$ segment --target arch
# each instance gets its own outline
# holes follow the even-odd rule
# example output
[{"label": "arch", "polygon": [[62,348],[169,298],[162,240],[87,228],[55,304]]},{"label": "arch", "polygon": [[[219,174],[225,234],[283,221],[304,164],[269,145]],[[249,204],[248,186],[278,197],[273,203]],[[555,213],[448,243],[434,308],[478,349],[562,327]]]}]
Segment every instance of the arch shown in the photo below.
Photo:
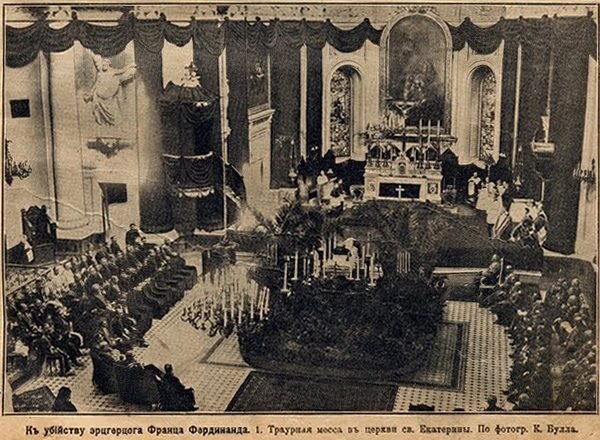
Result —
[{"label": "arch", "polygon": [[[342,61],[333,66],[326,79],[325,86],[326,93],[324,93],[324,107],[325,111],[323,115],[324,123],[323,138],[324,152],[331,147],[338,158],[349,158],[360,148],[360,135],[364,130],[364,125],[365,117],[363,72],[359,65],[351,61]],[[335,105],[339,102],[333,95],[331,89],[333,81],[341,75],[346,78],[349,83],[349,95],[347,96],[349,109],[347,109],[348,127],[347,138],[348,146],[346,150],[342,152],[332,144],[333,137],[336,136],[334,129],[335,121],[332,119]]]},{"label": "arch", "polygon": [[490,64],[481,62],[472,67],[469,73],[467,82],[468,88],[469,127],[467,143],[467,154],[470,159],[485,161],[488,156],[496,160],[498,155],[499,108],[498,97],[498,78],[494,69]]},{"label": "arch", "polygon": [[387,109],[389,100],[394,98],[390,96],[390,37],[395,26],[404,20],[416,17],[423,18],[427,21],[436,25],[443,35],[444,59],[438,62],[443,68],[443,78],[440,78],[440,83],[443,87],[442,100],[443,115],[441,122],[446,131],[450,133],[451,117],[451,79],[452,71],[451,67],[452,57],[452,38],[449,29],[444,21],[439,17],[430,11],[425,10],[417,12],[404,12],[397,15],[387,24],[383,31],[380,44],[380,114],[384,114]]}]

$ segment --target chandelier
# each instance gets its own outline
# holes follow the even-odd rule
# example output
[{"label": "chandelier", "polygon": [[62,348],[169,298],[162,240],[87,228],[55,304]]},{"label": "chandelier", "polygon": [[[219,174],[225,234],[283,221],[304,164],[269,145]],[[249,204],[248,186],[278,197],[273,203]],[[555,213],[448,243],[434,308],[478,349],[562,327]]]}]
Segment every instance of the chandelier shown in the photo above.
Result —
[{"label": "chandelier", "polygon": [[11,185],[15,177],[17,177],[22,180],[26,178],[30,175],[32,171],[31,167],[27,161],[22,161],[18,162],[14,160],[10,152],[9,147],[11,140],[5,139],[5,180],[8,185]]}]

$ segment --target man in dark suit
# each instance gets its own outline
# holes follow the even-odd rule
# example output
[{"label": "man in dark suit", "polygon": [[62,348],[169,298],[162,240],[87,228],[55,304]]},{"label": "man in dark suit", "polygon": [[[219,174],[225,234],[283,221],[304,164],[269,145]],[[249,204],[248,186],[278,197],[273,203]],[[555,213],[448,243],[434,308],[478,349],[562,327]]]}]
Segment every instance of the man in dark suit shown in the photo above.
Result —
[{"label": "man in dark suit", "polygon": [[112,255],[116,255],[120,252],[122,252],[121,248],[117,241],[115,236],[111,236],[110,240],[109,249],[110,253],[114,254]]},{"label": "man in dark suit", "polygon": [[185,387],[178,378],[174,375],[173,368],[171,364],[164,365],[165,373],[160,382],[161,405],[161,409],[167,411],[192,411],[196,410],[194,393],[193,389]]},{"label": "man in dark suit", "polygon": [[127,246],[132,246],[136,245],[139,240],[141,240],[141,234],[134,223],[130,224],[130,229],[127,231],[125,240]]}]

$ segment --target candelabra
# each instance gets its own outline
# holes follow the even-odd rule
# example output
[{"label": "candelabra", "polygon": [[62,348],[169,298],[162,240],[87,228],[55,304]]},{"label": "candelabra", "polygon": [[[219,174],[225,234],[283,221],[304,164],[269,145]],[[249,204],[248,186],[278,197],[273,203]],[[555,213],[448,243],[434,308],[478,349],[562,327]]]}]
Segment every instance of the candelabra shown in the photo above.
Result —
[{"label": "candelabra", "polygon": [[5,139],[5,180],[8,185],[12,184],[14,177],[17,177],[22,180],[26,178],[30,175],[32,171],[31,167],[27,161],[22,161],[18,162],[14,160],[10,152],[9,147],[11,140]]}]

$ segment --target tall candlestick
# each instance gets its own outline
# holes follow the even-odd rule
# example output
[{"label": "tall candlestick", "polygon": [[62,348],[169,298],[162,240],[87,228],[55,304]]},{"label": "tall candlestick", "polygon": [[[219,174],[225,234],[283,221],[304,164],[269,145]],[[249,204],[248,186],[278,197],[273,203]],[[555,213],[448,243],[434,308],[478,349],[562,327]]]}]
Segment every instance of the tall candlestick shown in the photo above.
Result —
[{"label": "tall candlestick", "polygon": [[252,322],[254,319],[254,315],[255,297],[256,291],[253,291],[250,298],[250,318]]},{"label": "tall candlestick", "polygon": [[270,289],[268,289],[266,287],[265,309],[266,313],[270,312],[269,311],[269,307],[270,293]]},{"label": "tall candlestick", "polygon": [[302,277],[305,278],[306,278],[307,272],[307,266],[308,264],[306,256],[304,256],[302,257],[303,263],[303,268]]},{"label": "tall candlestick", "polygon": [[427,138],[427,147],[431,146],[430,145],[431,126],[431,121],[432,120],[428,119],[428,123]]},{"label": "tall candlestick", "polygon": [[[437,120],[437,135],[438,137],[439,138],[441,134],[441,121],[439,120]],[[438,139],[438,143],[440,140]]]},{"label": "tall candlestick", "polygon": [[282,290],[283,292],[287,292],[288,290],[288,263],[287,258],[286,261],[284,263],[284,273],[283,286]]},{"label": "tall candlestick", "polygon": [[224,326],[227,326],[227,319],[226,300],[226,294],[225,290],[223,290],[222,297],[223,319]]},{"label": "tall candlestick", "polygon": [[297,249],[294,254],[294,274],[292,279],[293,281],[297,281],[298,279],[298,275],[299,269],[298,264],[299,266],[299,257]]}]

